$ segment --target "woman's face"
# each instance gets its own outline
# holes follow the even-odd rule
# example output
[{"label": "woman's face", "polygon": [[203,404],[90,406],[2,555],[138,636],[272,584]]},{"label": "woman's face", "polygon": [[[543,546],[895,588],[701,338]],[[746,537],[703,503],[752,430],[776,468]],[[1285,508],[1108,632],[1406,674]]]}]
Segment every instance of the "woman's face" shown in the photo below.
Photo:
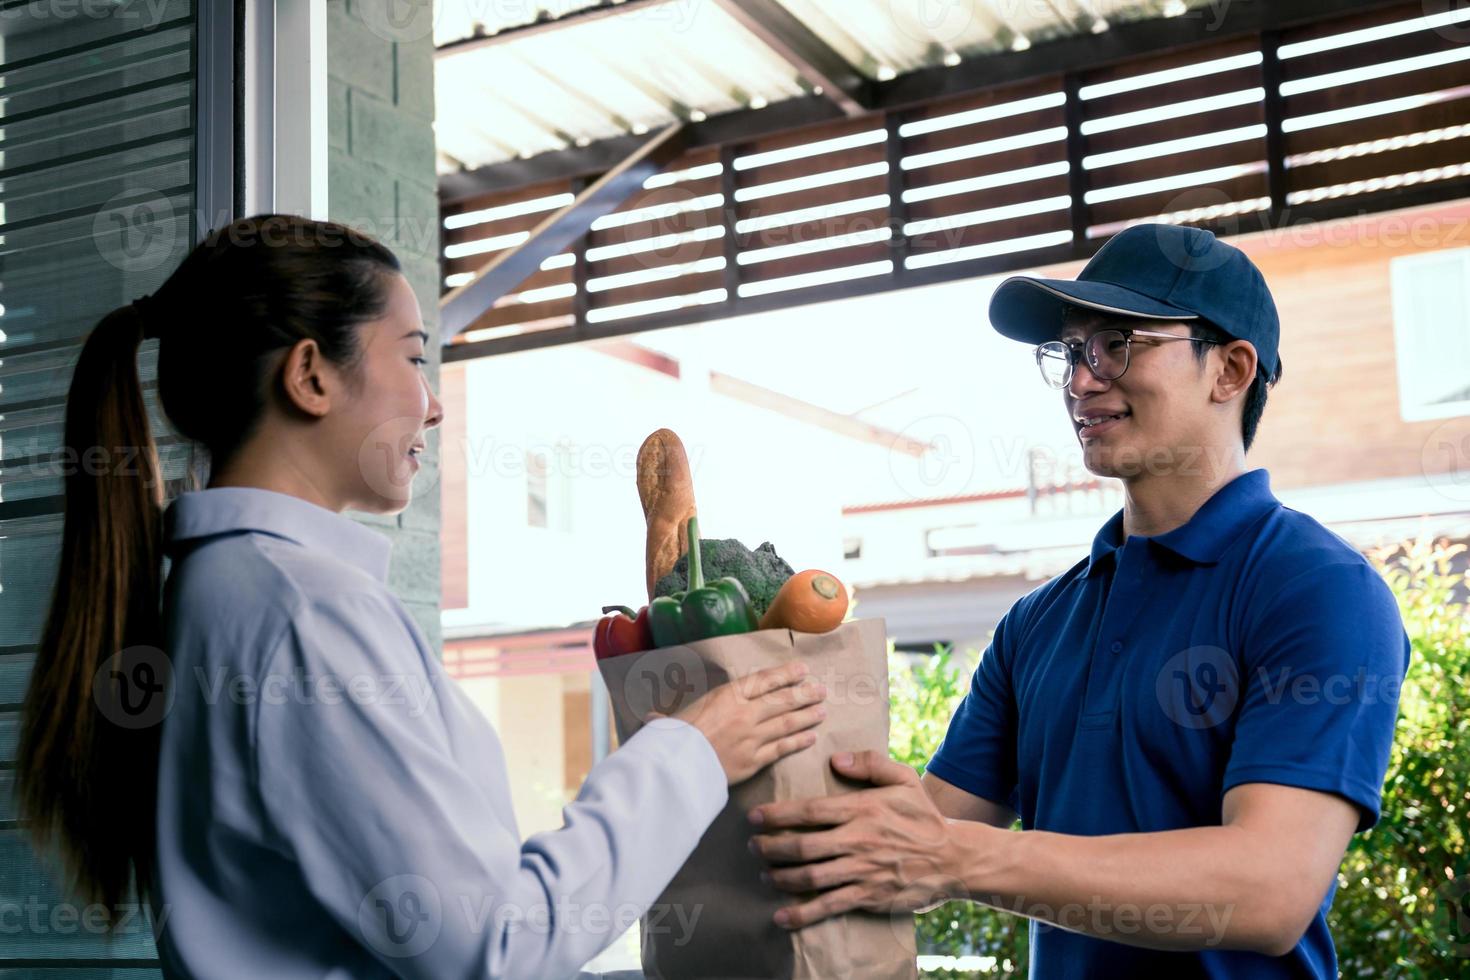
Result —
[{"label": "woman's face", "polygon": [[359,326],[363,355],[359,367],[361,383],[354,386],[341,417],[350,448],[355,443],[356,467],[361,486],[347,489],[351,507],[374,513],[398,513],[411,501],[413,480],[421,465],[415,453],[425,448],[427,430],[443,421],[443,409],[422,372],[427,357],[425,347],[427,341],[416,296],[405,277],[396,273],[389,275],[388,304],[383,317]]}]

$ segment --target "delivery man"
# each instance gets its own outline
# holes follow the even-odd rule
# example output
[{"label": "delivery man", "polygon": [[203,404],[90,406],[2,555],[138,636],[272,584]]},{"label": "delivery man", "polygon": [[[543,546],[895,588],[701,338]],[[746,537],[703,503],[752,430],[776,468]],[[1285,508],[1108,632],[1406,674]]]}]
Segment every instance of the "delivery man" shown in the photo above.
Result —
[{"label": "delivery man", "polygon": [[1110,239],[1073,282],[1013,276],[995,291],[989,316],[1000,334],[1032,344],[1044,383],[1059,390],[1091,473],[1122,480],[1125,504],[1098,532],[1086,558],[1017,601],[1001,619],[925,776],[874,753],[832,757],[836,771],[877,785],[852,795],[766,805],[752,811],[753,844],[780,890],[820,893],[777,912],[776,923],[795,929],[847,910],[908,911],[960,897],[1031,917],[1030,958],[1034,977],[1337,977],[1336,957],[1326,918],[1349,837],[1375,824],[1410,647],[1392,593],[1357,550],[1309,516],[1284,506],[1271,493],[1267,471],[1244,463],[1270,387],[1281,373],[1278,312],[1261,273],[1241,251],[1201,229],[1141,224]]}]

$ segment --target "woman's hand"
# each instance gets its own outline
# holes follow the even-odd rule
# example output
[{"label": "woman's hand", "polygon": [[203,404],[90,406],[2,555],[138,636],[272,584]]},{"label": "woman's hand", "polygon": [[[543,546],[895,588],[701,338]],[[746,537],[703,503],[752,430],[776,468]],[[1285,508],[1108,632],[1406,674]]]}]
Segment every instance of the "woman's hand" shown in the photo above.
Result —
[{"label": "woman's hand", "polygon": [[771,762],[814,744],[817,736],[812,729],[826,717],[826,709],[820,703],[827,695],[826,687],[815,680],[803,682],[810,670],[805,663],[797,661],[735,679],[704,695],[673,716],[698,727],[715,750],[730,784],[740,783]]}]

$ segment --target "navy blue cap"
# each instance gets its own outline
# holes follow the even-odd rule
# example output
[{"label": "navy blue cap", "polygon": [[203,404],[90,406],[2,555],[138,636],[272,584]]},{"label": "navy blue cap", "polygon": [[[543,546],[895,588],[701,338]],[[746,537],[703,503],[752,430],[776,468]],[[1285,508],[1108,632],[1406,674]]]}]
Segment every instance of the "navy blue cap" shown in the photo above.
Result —
[{"label": "navy blue cap", "polygon": [[1261,272],[1240,249],[1220,240],[1208,230],[1169,224],[1140,224],[1127,228],[1106,242],[1074,281],[1018,276],[1005,280],[992,295],[989,312],[992,325],[1002,335],[1034,345],[1057,339],[1068,305],[1128,316],[1178,321],[1205,320],[1233,338],[1248,341],[1255,347],[1260,367],[1271,380],[1280,373],[1278,311]]}]

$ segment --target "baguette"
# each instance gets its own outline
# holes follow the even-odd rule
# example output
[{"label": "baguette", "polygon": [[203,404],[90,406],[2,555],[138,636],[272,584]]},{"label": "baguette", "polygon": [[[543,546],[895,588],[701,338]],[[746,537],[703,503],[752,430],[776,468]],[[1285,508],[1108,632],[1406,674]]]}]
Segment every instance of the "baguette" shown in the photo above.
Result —
[{"label": "baguette", "polygon": [[671,571],[678,560],[689,548],[687,524],[689,518],[696,515],[692,476],[683,443],[673,431],[663,428],[650,434],[640,448],[637,458],[637,485],[647,525],[646,558],[647,589],[650,602],[654,597],[654,590],[658,580]]}]

